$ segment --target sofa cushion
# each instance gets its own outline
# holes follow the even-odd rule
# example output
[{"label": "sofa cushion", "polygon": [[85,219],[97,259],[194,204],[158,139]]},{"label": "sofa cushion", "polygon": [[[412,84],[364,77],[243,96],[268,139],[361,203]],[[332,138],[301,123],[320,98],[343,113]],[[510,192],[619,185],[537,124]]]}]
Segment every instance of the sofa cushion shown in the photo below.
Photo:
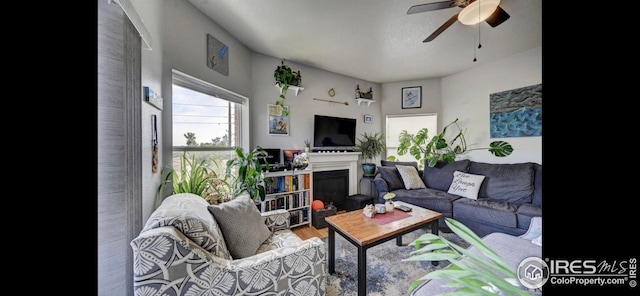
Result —
[{"label": "sofa cushion", "polygon": [[191,240],[206,250],[221,258],[230,259],[230,255],[227,249],[224,238],[217,222],[207,209],[209,203],[200,196],[190,193],[173,194],[165,198],[161,204],[151,215],[148,219],[142,231],[143,232],[155,228],[167,226],[172,226],[182,233]]},{"label": "sofa cushion", "polygon": [[473,200],[464,198],[453,201],[453,218],[457,220],[466,218],[487,223],[500,225],[515,228],[517,227],[517,217],[516,212],[518,208],[516,205],[503,201],[498,200],[484,199]]},{"label": "sofa cushion", "polygon": [[389,191],[405,188],[404,183],[396,167],[394,166],[384,167],[386,166],[377,167],[379,172],[382,178],[386,181]]},{"label": "sofa cushion", "polygon": [[458,171],[454,171],[454,178],[448,191],[448,193],[476,200],[478,197],[478,192],[485,177],[480,175],[470,174]]},{"label": "sofa cushion", "polygon": [[533,163],[534,171],[534,191],[532,199],[532,204],[542,207],[542,165],[535,163]]},{"label": "sofa cushion", "polygon": [[399,173],[403,180],[405,189],[417,189],[426,188],[426,187],[419,175],[417,170],[414,166],[409,166],[397,165],[396,167]]},{"label": "sofa cushion", "polygon": [[443,191],[427,188],[423,189],[415,189],[411,190],[401,189],[393,191],[396,195],[393,200],[406,202],[417,206],[442,213],[444,215],[451,216],[452,210],[452,201],[462,198],[461,197],[447,193]]},{"label": "sofa cushion", "polygon": [[231,200],[221,204],[208,206],[209,211],[213,214],[219,224],[227,243],[228,248],[232,257],[236,259],[244,258],[250,256],[255,255],[258,249],[270,236],[271,232],[266,225],[264,220],[253,201],[246,192]]},{"label": "sofa cushion", "polygon": [[440,161],[433,167],[428,167],[426,161],[425,162],[423,177],[424,182],[427,187],[444,191],[448,190],[450,186],[454,176],[453,175],[454,171],[468,172],[470,161],[471,160],[465,159],[463,160],[455,161],[451,163]]},{"label": "sofa cushion", "polygon": [[488,198],[517,203],[530,203],[532,199],[533,191],[534,172],[532,163],[500,164],[494,164],[475,162],[471,162],[469,168],[469,173],[481,175],[486,177],[480,189],[478,197],[483,198]]},{"label": "sofa cushion", "polygon": [[423,170],[418,169],[418,162],[416,161],[393,161],[381,160],[381,166],[386,167],[394,167],[398,165],[410,166],[414,166],[418,172],[421,178],[422,178],[423,174]]}]

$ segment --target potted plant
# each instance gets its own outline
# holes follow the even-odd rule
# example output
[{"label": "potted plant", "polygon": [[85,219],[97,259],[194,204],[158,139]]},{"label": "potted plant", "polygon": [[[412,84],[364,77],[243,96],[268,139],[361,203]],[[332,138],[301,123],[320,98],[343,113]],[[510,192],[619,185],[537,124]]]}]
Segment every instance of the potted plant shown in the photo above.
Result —
[{"label": "potted plant", "polygon": [[[506,157],[512,153],[513,148],[507,141],[495,141],[491,142],[488,148],[470,148],[466,141],[465,132],[458,124],[459,119],[457,117],[453,122],[444,127],[441,133],[430,138],[428,129],[424,128],[420,130],[414,135],[408,133],[405,129],[400,133],[399,140],[400,143],[397,150],[399,155],[410,154],[416,159],[421,167],[426,159],[429,167],[434,167],[439,160],[449,163],[455,161],[457,156],[473,150],[482,150],[487,149],[489,152],[498,157]],[[453,124],[459,130],[449,142],[445,138],[447,128]]]},{"label": "potted plant", "polygon": [[177,170],[172,167],[164,167],[161,173],[164,177],[157,190],[156,201],[156,205],[159,205],[162,201],[160,197],[162,190],[167,183],[172,183],[173,187],[172,194],[185,193],[192,193],[201,196],[211,204],[216,204],[229,200],[229,185],[224,177],[218,176],[211,166],[216,161],[210,158],[208,162],[205,158],[198,161],[195,156],[184,151],[180,158],[180,168]]},{"label": "potted plant", "polygon": [[384,134],[376,132],[370,133],[364,132],[361,138],[357,139],[356,147],[361,153],[362,162],[363,176],[368,177],[375,176],[376,165],[373,161],[373,159],[382,154],[385,149],[385,143]]},{"label": "potted plant", "polygon": [[279,97],[283,99],[275,103],[282,108],[284,114],[288,116],[288,110],[284,106],[284,99],[286,99],[286,93],[290,85],[299,86],[301,82],[301,78],[300,71],[295,72],[288,66],[284,64],[284,59],[281,60],[281,65],[278,66],[274,72],[274,77],[276,85],[281,89]]},{"label": "potted plant", "polygon": [[[258,146],[255,149],[245,154],[241,148],[236,148],[235,151],[237,156],[227,161],[226,174],[227,178],[232,180],[230,184],[233,196],[237,196],[244,191],[247,191],[252,199],[257,203],[265,200],[266,192],[264,183],[270,183],[271,179],[265,179],[262,170],[260,159],[269,155],[264,149]],[[265,162],[267,171],[269,168],[269,164]],[[237,173],[233,171],[237,169]]]},{"label": "potted plant", "polygon": [[310,141],[307,139],[305,139],[304,142],[305,148],[305,152],[310,152],[311,150],[310,145]]}]

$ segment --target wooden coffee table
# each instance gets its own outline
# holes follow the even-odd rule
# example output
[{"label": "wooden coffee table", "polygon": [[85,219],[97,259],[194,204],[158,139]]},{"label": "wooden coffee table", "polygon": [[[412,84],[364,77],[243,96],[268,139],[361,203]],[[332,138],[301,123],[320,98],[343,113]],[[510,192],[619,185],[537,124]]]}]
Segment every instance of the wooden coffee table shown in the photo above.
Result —
[{"label": "wooden coffee table", "polygon": [[[397,205],[402,204],[412,208],[412,212],[406,212],[411,216],[381,225],[373,220],[363,215],[361,209],[349,212],[339,214],[324,218],[328,225],[328,271],[331,275],[335,273],[335,233],[337,232],[348,241],[357,247],[358,257],[358,295],[366,295],[366,250],[370,248],[395,238],[398,246],[402,246],[402,235],[430,225],[433,234],[438,235],[438,219],[444,216],[440,213],[410,204],[398,201],[393,203]],[[437,265],[436,260],[432,264]]]}]

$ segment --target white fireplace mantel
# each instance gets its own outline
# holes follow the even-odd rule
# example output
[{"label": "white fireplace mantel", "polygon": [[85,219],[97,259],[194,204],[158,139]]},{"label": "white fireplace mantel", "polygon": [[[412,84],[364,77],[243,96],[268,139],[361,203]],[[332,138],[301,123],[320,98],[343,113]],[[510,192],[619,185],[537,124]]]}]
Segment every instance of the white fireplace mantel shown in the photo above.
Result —
[{"label": "white fireplace mantel", "polygon": [[361,152],[310,152],[312,153],[307,153],[309,161],[314,172],[319,171],[326,171],[347,169],[349,172],[349,195],[353,195],[358,193],[358,162]]}]

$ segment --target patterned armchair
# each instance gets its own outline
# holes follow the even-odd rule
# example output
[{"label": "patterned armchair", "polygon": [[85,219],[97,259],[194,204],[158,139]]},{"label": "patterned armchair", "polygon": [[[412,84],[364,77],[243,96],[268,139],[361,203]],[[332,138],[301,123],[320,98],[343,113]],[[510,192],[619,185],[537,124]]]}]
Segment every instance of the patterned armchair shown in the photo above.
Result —
[{"label": "patterned armchair", "polygon": [[272,234],[260,247],[255,255],[239,259],[232,259],[219,226],[214,217],[207,209],[208,204],[202,197],[192,194],[176,194],[166,198],[158,209],[154,211],[141,232],[130,244],[133,250],[134,260],[134,295],[307,295],[326,295],[326,247],[322,240],[315,238],[302,240],[289,229],[289,213],[285,210],[272,211],[262,214]]}]

